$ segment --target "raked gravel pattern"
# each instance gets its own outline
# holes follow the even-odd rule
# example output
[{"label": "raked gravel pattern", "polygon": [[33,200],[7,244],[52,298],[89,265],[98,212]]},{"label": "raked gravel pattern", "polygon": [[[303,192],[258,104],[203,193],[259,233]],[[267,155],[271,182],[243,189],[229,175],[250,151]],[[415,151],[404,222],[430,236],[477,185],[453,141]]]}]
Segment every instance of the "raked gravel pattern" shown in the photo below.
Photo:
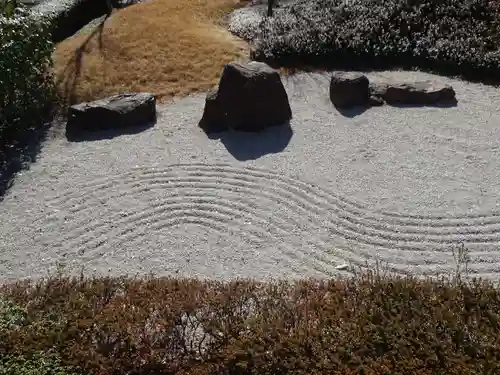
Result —
[{"label": "raked gravel pattern", "polygon": [[452,248],[462,243],[469,249],[471,274],[496,279],[500,277],[500,92],[497,88],[413,72],[381,72],[367,75],[373,80],[404,80],[433,79],[451,83],[457,92],[458,106],[449,108],[402,108],[385,106],[346,116],[335,110],[328,100],[328,74],[306,73],[284,78],[293,113],[292,132],[283,127],[271,129],[261,134],[225,134],[219,139],[210,139],[196,126],[204,107],[204,95],[196,95],[160,107],[157,125],[141,132],[92,141],[70,142],[54,127],[36,163],[18,177],[0,207],[0,281],[29,277],[44,277],[62,267],[66,272],[122,275],[153,274],[226,279],[241,277],[270,278],[328,277],[346,273],[338,268],[344,264],[373,267],[377,263],[394,272],[430,276],[455,270]]}]

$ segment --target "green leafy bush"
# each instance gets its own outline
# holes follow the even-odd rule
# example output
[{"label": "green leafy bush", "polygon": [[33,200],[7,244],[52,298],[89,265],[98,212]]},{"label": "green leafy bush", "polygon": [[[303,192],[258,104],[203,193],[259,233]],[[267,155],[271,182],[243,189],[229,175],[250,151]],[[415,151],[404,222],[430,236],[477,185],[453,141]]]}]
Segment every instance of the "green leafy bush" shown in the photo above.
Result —
[{"label": "green leafy bush", "polygon": [[0,161],[0,168],[5,162],[5,157],[7,149],[18,146],[27,130],[35,128],[46,120],[50,112],[54,97],[54,82],[51,70],[52,63],[51,56],[53,49],[47,23],[41,20],[36,20],[26,8],[17,5],[15,0],[0,0]]}]

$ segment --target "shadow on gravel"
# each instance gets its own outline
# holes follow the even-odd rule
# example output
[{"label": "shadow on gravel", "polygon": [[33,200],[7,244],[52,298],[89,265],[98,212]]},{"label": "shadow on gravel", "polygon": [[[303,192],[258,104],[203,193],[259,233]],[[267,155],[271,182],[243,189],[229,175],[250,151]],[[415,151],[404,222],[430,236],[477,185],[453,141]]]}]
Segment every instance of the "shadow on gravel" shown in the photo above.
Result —
[{"label": "shadow on gravel", "polygon": [[219,133],[214,133],[207,135],[211,139],[219,139],[233,157],[239,161],[255,160],[265,155],[282,152],[289,143],[293,135],[293,131],[289,123],[278,126],[274,126],[260,132],[252,132],[230,131]]},{"label": "shadow on gravel", "polygon": [[16,144],[9,145],[0,150],[0,203],[3,199],[5,194],[12,185],[16,174],[22,170],[29,169],[30,164],[36,162],[38,155],[41,151],[43,142],[47,137],[47,133],[53,123],[47,121],[46,123],[28,130],[21,136]]},{"label": "shadow on gravel", "polygon": [[347,108],[343,108],[335,107],[335,108],[339,113],[345,117],[352,118],[353,118],[362,114],[371,108],[372,107],[366,106],[355,106],[357,107]]},{"label": "shadow on gravel", "polygon": [[156,123],[156,119],[154,120],[143,124],[132,126],[128,126],[120,128],[108,128],[100,130],[71,130],[67,128],[65,134],[68,141],[74,142],[96,141],[101,140],[112,139],[119,136],[126,135],[132,135],[137,134],[154,127]]},{"label": "shadow on gravel", "polygon": [[408,108],[453,108],[457,107],[458,103],[457,99],[455,101],[444,103],[429,105],[422,105],[402,104],[388,104],[388,106],[398,108],[403,108],[401,109]]},{"label": "shadow on gravel", "polygon": [[[385,106],[402,109],[417,108],[454,108],[458,106],[458,102],[456,99],[455,101],[444,103],[428,105],[422,104],[385,104]],[[353,118],[362,114],[370,110],[373,106],[357,106],[350,108],[341,108],[335,107],[338,112],[345,117]]]}]

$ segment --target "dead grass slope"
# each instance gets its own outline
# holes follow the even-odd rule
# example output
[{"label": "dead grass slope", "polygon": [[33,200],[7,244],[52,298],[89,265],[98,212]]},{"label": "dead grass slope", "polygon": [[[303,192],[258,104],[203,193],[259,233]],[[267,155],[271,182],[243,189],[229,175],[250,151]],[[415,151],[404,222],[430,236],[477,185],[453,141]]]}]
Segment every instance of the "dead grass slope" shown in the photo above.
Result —
[{"label": "dead grass slope", "polygon": [[177,95],[184,95],[199,90],[209,89],[217,83],[224,64],[236,59],[241,59],[246,53],[246,44],[232,36],[223,26],[225,18],[230,11],[242,4],[237,0],[155,0],[150,2],[134,5],[128,8],[115,12],[86,35],[76,35],[58,44],[54,54],[54,66],[59,91],[64,101],[72,103],[91,100],[126,91],[146,91],[154,93],[161,99],[168,99]]}]

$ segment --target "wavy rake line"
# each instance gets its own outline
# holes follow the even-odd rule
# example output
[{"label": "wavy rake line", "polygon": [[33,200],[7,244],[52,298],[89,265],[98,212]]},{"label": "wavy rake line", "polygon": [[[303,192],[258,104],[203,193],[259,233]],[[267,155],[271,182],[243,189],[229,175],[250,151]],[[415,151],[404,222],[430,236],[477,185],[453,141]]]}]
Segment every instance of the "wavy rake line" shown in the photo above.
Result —
[{"label": "wavy rake line", "polygon": [[[439,266],[445,263],[442,259],[433,259],[429,261],[424,254],[423,258],[418,258],[418,260],[412,261],[412,259],[408,259],[408,255],[401,251],[396,249],[389,249],[381,253],[377,254],[378,256],[374,257],[373,253],[374,253],[373,249],[365,251],[364,252],[359,246],[354,253],[350,254],[349,255],[349,251],[342,251],[342,258],[347,261],[356,265],[363,265],[368,259],[372,258],[377,258],[383,262],[387,262],[393,265],[395,261],[403,264],[398,266],[398,264],[391,266],[391,270],[393,271],[403,272],[400,270],[409,268],[407,267],[413,266],[413,268],[422,266],[422,259],[427,260],[427,264],[424,269],[429,269],[435,266]],[[312,255],[312,257],[315,258],[324,264],[326,263],[331,265],[331,261],[327,260],[323,257],[318,257],[317,253]],[[147,218],[154,215],[156,213],[148,211],[141,214],[140,215],[141,218],[146,218],[145,220],[147,223]],[[255,209],[255,205],[249,208],[248,204],[246,207],[242,207],[241,210],[250,212]],[[82,231],[95,234],[96,231],[88,228],[89,227],[82,227]],[[321,248],[326,249],[326,252],[332,254],[327,250],[334,247],[329,247],[323,243],[321,246],[315,246]],[[103,239],[99,237],[95,238],[95,243],[105,243],[105,238]],[[139,228],[139,223],[134,221],[138,219],[135,217],[131,225],[135,228]],[[318,267],[314,267],[319,270],[325,274],[331,274],[331,271],[325,271],[325,269],[319,269]],[[208,197],[202,196],[194,196],[194,199],[205,199]],[[288,228],[283,230],[286,234],[291,228]],[[229,203],[229,207],[233,209],[234,204]],[[293,249],[301,249],[303,252],[303,248],[299,246],[298,248],[297,246]],[[172,185],[172,180],[169,186],[178,187],[177,185]],[[164,203],[166,204],[165,210],[168,210],[168,203]],[[180,199],[186,199],[186,197],[180,196]],[[163,187],[159,184],[158,188],[160,189]],[[452,260],[450,255],[448,263]],[[234,212],[230,214],[234,218]],[[252,216],[249,220],[255,220]],[[64,239],[64,243],[66,243],[68,239]],[[188,188],[193,186],[192,185],[188,185]],[[216,193],[216,190],[211,191]],[[116,225],[117,223],[115,220],[114,222]],[[213,196],[208,198],[214,198]],[[208,203],[214,203],[209,201]],[[130,219],[130,215],[129,217],[126,219]],[[77,224],[81,226],[81,223]],[[155,209],[157,208],[155,204]],[[105,233],[107,230],[105,228]],[[338,255],[336,258],[338,259]]]},{"label": "wavy rake line", "polygon": [[[161,218],[161,220],[155,221],[152,225],[148,226],[148,231],[153,233],[158,232],[167,231],[177,226],[182,225],[192,224],[207,228],[213,232],[214,225],[214,221],[198,216],[195,211],[190,213],[180,212],[173,217],[168,218]],[[278,257],[273,256],[269,257],[276,262],[282,264],[284,268],[292,271],[297,277],[311,270],[292,260],[301,259],[284,244],[277,243],[275,246],[284,257]],[[258,243],[266,242],[265,239],[259,237],[247,231],[244,232],[238,231],[238,236],[243,239],[246,243]],[[130,232],[127,237],[131,238],[127,241],[132,247],[135,243],[139,243],[144,240],[144,236],[134,236]],[[227,223],[217,223],[220,228],[217,234],[221,237],[228,237],[228,232],[223,230],[228,224]],[[325,275],[330,274],[321,265],[311,264],[313,270]],[[252,246],[253,249],[261,248],[261,246]],[[118,243],[124,243],[123,239],[119,239]]]},{"label": "wavy rake line", "polygon": [[[239,223],[238,218],[234,215],[234,211],[212,205],[189,203],[180,203],[160,202],[153,205],[146,210],[126,216],[126,220],[119,220],[113,223],[117,230],[112,231],[113,235],[119,242],[125,242],[135,235],[138,230],[151,227],[140,227],[141,224],[151,224],[164,220],[173,220],[171,225],[175,225],[175,218],[179,220],[178,224],[183,224],[182,219],[183,215],[194,216],[193,213],[197,214],[201,225],[212,231],[217,232],[222,235],[226,235],[236,233],[247,235],[253,245],[258,245],[268,234],[260,228],[253,226],[242,232],[243,225],[234,225]],[[108,228],[96,229],[102,224],[91,221],[89,226],[84,226],[80,232],[72,232],[62,240],[73,248],[78,245],[90,248],[97,248],[99,244],[106,240],[110,232]],[[85,237],[83,233],[89,233]]]},{"label": "wavy rake line", "polygon": [[[418,226],[427,225],[434,225],[436,226],[443,225],[444,227],[453,226],[451,227],[468,225],[471,219],[482,220],[479,224],[484,225],[489,218],[495,224],[500,223],[500,213],[487,215],[483,214],[447,217],[447,216],[404,215],[397,213],[390,213],[382,211],[377,211],[369,210],[365,205],[346,198],[335,193],[319,187],[313,184],[304,182],[299,180],[284,176],[275,172],[252,167],[239,168],[229,165],[182,164],[174,166],[188,170],[193,170],[202,171],[206,169],[219,172],[227,173],[231,172],[254,177],[268,178],[274,180],[278,180],[288,185],[294,185],[298,189],[302,189],[309,194],[322,196],[325,199],[332,199],[336,202],[342,202],[346,211],[354,210],[353,213],[357,215],[362,214],[367,218],[378,221],[383,220],[388,221],[392,215],[396,215],[395,219],[413,219],[416,221],[407,223],[403,220],[400,224],[402,225],[406,224]],[[144,174],[152,174],[156,173],[165,174],[167,170],[173,170],[169,168],[162,171],[157,169],[143,169]],[[440,224],[433,221],[446,221]]]},{"label": "wavy rake line", "polygon": [[[279,205],[288,207],[296,210],[303,214],[315,215],[316,220],[322,221],[327,217],[336,214],[336,217],[332,217],[332,222],[325,222],[323,226],[335,234],[348,238],[354,234],[372,239],[376,242],[368,242],[368,244],[384,246],[385,242],[380,241],[401,242],[401,246],[410,250],[420,250],[421,246],[408,245],[412,243],[424,243],[431,246],[438,245],[449,245],[463,242],[481,244],[500,243],[499,233],[485,234],[481,233],[467,238],[468,233],[453,234],[448,236],[446,235],[427,233],[421,233],[414,235],[396,231],[392,232],[384,231],[353,223],[353,219],[341,215],[332,207],[309,206],[295,195],[295,196],[288,191],[281,191],[274,196]],[[248,193],[257,194],[260,196],[267,194],[260,191],[262,184],[258,182],[254,183],[246,180],[246,186],[239,186],[240,191],[250,188],[255,190],[255,192],[248,191]],[[181,182],[201,185],[201,180],[194,178],[189,180],[183,179]],[[224,181],[225,184],[235,184],[228,177]],[[173,188],[178,182],[171,179],[170,184]],[[215,189],[220,183],[213,181],[212,187]],[[162,182],[150,182],[150,186],[157,184]],[[207,183],[208,178],[204,178],[202,183]],[[276,186],[272,187],[273,192],[277,190]]]},{"label": "wavy rake line", "polygon": [[[439,234],[422,232],[414,235],[398,230],[392,231],[385,230],[380,230],[375,227],[361,226],[362,222],[353,223],[356,219],[350,218],[342,212],[335,211],[335,207],[329,207],[329,212],[335,212],[339,219],[334,223],[338,226],[342,226],[351,231],[356,232],[361,235],[375,237],[391,241],[410,242],[421,242],[441,244],[451,244],[463,242],[482,244],[495,243],[499,241],[498,235],[494,230],[492,235],[486,233],[467,231],[460,233],[453,233],[453,235]],[[246,185],[257,184],[260,190],[261,184],[244,177],[238,177],[238,179],[245,180]],[[207,173],[199,176],[195,174],[196,178],[204,178],[204,182],[208,181],[210,177],[219,178],[219,175],[211,176]],[[172,187],[177,176],[170,177],[161,173],[160,177],[164,178],[169,177],[169,182]],[[298,198],[290,196],[290,191],[281,191],[279,197],[288,194],[291,199]],[[196,184],[202,182],[192,179],[191,183]],[[227,176],[223,182],[229,184],[230,182]],[[317,207],[310,206],[311,208],[317,210]],[[149,186],[157,182],[152,181]],[[292,189],[288,184],[287,189]],[[142,178],[143,183],[146,178]],[[305,198],[311,198],[306,195]],[[475,236],[467,238],[471,235]]]},{"label": "wavy rake line", "polygon": [[[163,220],[149,227],[148,230],[153,233],[161,229],[169,229],[176,226],[184,224],[191,224],[198,225],[205,228],[209,228],[212,233],[217,233],[222,237],[227,236],[226,227],[223,222],[217,225],[210,220],[196,216],[190,216],[186,213],[185,215],[179,215],[174,218],[171,218],[169,222]],[[299,267],[296,263],[290,262],[289,258],[271,258],[278,262],[282,263],[286,268],[298,276],[302,275],[309,270]],[[105,241],[99,241],[94,249],[87,249],[85,258],[87,260],[100,259],[102,255],[102,247]],[[140,242],[144,241],[144,236],[138,236],[135,238],[131,237],[128,243],[131,247]],[[260,240],[247,233],[245,233],[240,237],[247,241]],[[113,252],[119,252],[119,247],[114,245],[113,246]],[[320,268],[316,269],[321,274],[325,274]],[[283,250],[283,254],[287,255],[287,253]],[[79,250],[85,250],[85,247],[84,247]],[[119,241],[121,244],[123,241]],[[98,254],[95,257],[94,254]]]},{"label": "wavy rake line", "polygon": [[[240,218],[245,218],[249,221],[265,222],[269,223],[269,218],[262,215],[258,215],[252,211],[259,207],[254,204],[248,203],[242,200],[231,200],[231,202],[225,202],[216,197],[208,197],[198,193],[175,193],[166,197],[162,200],[158,200],[151,202],[148,208],[140,212],[133,213],[129,215],[117,215],[117,220],[113,221],[116,226],[116,224],[133,227],[136,221],[151,217],[168,204],[172,204],[173,208],[180,205],[185,204],[187,209],[195,205],[203,206],[215,212],[221,211],[226,212],[231,215],[232,221],[236,221]],[[94,235],[99,232],[99,224],[94,227],[88,227],[80,229],[82,233],[88,232],[88,229],[92,230]],[[287,232],[287,230],[293,230],[293,226],[283,222],[282,227],[277,227],[283,232]],[[64,240],[70,240],[66,236]]]},{"label": "wavy rake line", "polygon": [[[267,248],[272,243],[272,247],[278,249],[279,254],[284,255],[285,258],[281,257],[271,256],[272,259],[288,270],[292,270],[298,275],[304,275],[313,270],[324,276],[332,276],[338,272],[334,267],[335,265],[319,260],[313,257],[312,259],[307,257],[307,254],[295,251],[298,248],[284,242],[277,242],[271,243],[274,239],[267,241],[264,239],[260,238],[260,242],[267,242]],[[147,228],[150,230],[159,231],[167,230],[178,225],[178,222],[170,223],[164,220],[160,220]],[[199,224],[198,217],[187,215],[180,213],[175,220],[180,219],[181,224]],[[143,239],[138,236],[136,237],[132,237],[129,243],[133,244],[139,242]],[[250,237],[248,233],[245,233],[243,237],[246,238]],[[253,249],[262,249],[262,245],[257,247],[253,247]]]},{"label": "wavy rake line", "polygon": [[[409,250],[422,250],[422,243],[433,244],[454,244],[462,242],[481,244],[486,244],[497,243],[498,239],[495,232],[492,237],[482,233],[471,238],[464,237],[472,233],[459,233],[460,238],[446,237],[441,234],[438,235],[430,233],[419,233],[420,237],[414,235],[410,236],[405,233],[398,230],[396,234],[379,231],[373,228],[362,227],[358,222],[354,227],[352,222],[346,214],[336,212],[339,218],[333,226],[329,224],[329,228],[333,233],[355,241],[359,241],[361,236],[377,239],[374,241],[368,241],[361,237],[362,242],[376,246],[387,247],[392,247],[396,244],[388,244],[387,241],[392,242],[402,242],[404,243],[396,246]],[[191,180],[190,182],[199,188],[201,183],[207,184],[208,174],[197,170],[194,175],[197,177],[203,177],[204,181]],[[262,184],[258,184],[244,176],[240,176],[237,178],[244,180],[246,186],[239,186],[240,190],[253,184],[257,184],[257,189],[261,190]],[[297,200],[297,197],[290,196],[291,185],[287,184],[286,191],[279,191],[278,195],[280,199],[285,195],[292,200]],[[159,173],[159,177],[175,179],[176,175],[171,177],[165,173]],[[343,226],[348,232],[341,232],[337,230],[339,226]],[[231,182],[225,175],[224,183],[227,185]],[[418,242],[420,246],[408,246],[412,242]],[[156,181],[152,180],[147,188],[149,190]],[[149,173],[150,177],[158,175],[157,171]],[[334,212],[336,207],[329,207],[329,211]],[[221,175],[217,174],[213,177],[220,179]],[[312,202],[307,202],[302,208],[306,207]],[[307,199],[312,198],[306,194],[303,196]],[[140,183],[144,183],[145,179],[143,176]],[[172,179],[169,186],[174,187]],[[353,239],[353,233],[359,235]],[[279,202],[282,204],[286,204],[290,202]],[[217,189],[217,183],[213,188]],[[379,240],[386,241],[385,243]]]},{"label": "wavy rake line", "polygon": [[[251,173],[255,178],[255,173],[262,177],[265,175],[269,178],[279,180],[286,184],[296,184],[297,188],[304,189],[308,193],[317,194],[325,199],[332,199],[341,202],[345,210],[351,212],[356,215],[363,214],[365,219],[390,222],[393,220],[399,225],[404,226],[414,226],[419,227],[431,225],[438,227],[452,227],[497,224],[500,222],[500,213],[482,214],[473,214],[449,216],[435,215],[409,215],[385,211],[375,210],[370,210],[363,204],[347,198],[328,190],[307,182],[301,181],[295,178],[284,176],[275,172],[264,169],[252,167],[239,168],[229,164],[215,164],[211,165],[201,164],[176,164],[161,169],[153,167],[149,168],[143,167],[136,167],[132,169],[139,173],[126,172],[128,173],[118,176],[110,176],[94,181],[80,185],[79,188],[68,189],[65,193],[57,196],[47,201],[50,204],[65,198],[70,199],[78,198],[83,193],[81,189],[92,190],[101,188],[99,183],[107,186],[111,183],[116,183],[118,178],[123,179],[130,177],[136,180],[141,174],[152,174],[157,173],[164,174],[169,171],[174,172],[178,169],[183,170],[190,170],[194,169],[202,172],[206,170],[238,173],[245,174]],[[479,223],[471,222],[479,219]],[[438,222],[443,220],[443,224]]]},{"label": "wavy rake line", "polygon": [[[177,188],[184,187],[191,188],[195,185],[200,189],[203,183],[205,188],[208,188],[222,190],[222,184],[215,182],[211,185],[208,185],[206,180],[200,181],[196,179],[192,179],[188,181],[186,186],[181,186],[171,178],[168,184],[162,183],[157,180],[149,182],[147,188],[144,187],[144,178],[141,182],[139,190],[133,193],[137,193],[144,189],[151,190],[155,184],[157,189],[164,188]],[[322,226],[329,229],[330,233],[338,235],[345,238],[377,246],[393,248],[395,245],[385,242],[380,242],[384,239],[380,239],[376,241],[360,238],[360,234],[358,232],[346,231],[347,230],[341,231],[338,229],[339,223],[332,224],[330,223],[323,223]],[[287,193],[281,193],[282,197],[278,201],[280,205],[286,206],[291,209],[296,209],[300,210],[296,214],[303,214],[308,215],[311,220],[311,211],[304,206],[298,205],[293,202],[293,196],[288,197],[288,200],[280,200],[285,198]],[[249,185],[234,184],[240,191],[244,191],[255,196],[265,196],[268,198],[276,198],[275,194],[274,196],[261,191],[262,185],[258,183],[251,189],[248,188]],[[398,246],[406,249],[422,251],[421,245],[409,247],[406,243]],[[232,184],[229,180],[225,179],[225,185]],[[182,183],[186,184],[185,179]],[[322,219],[315,219],[321,221]]]},{"label": "wavy rake line", "polygon": [[[160,230],[167,230],[172,227],[185,224],[195,224],[200,225],[222,236],[229,237],[236,233],[254,248],[258,248],[265,244],[275,243],[284,255],[292,259],[300,260],[302,254],[293,251],[282,242],[277,242],[264,230],[255,226],[235,225],[236,220],[231,213],[213,211],[213,205],[208,207],[198,204],[180,203],[176,204],[167,203],[163,205],[159,205],[149,212],[147,216],[129,223],[132,225],[120,229],[113,236],[113,248],[119,248],[121,244],[141,241],[147,236]],[[106,243],[107,235],[102,235],[95,238],[88,238],[77,250],[91,255],[96,252]],[[331,274],[334,269],[334,265],[319,258],[314,258],[318,264],[311,261],[307,262],[316,270],[324,274]]]},{"label": "wavy rake line", "polygon": [[[484,235],[488,233],[500,233],[500,228],[488,228],[481,230],[467,228],[463,229],[453,226],[454,232],[450,229],[444,232],[443,230],[438,231],[426,230],[431,228],[426,227],[408,228],[399,226],[393,229],[387,224],[385,224],[379,220],[365,219],[366,213],[359,210],[355,213],[350,212],[346,209],[346,213],[340,211],[344,210],[344,204],[335,201],[326,202],[326,198],[324,202],[318,202],[318,204],[324,204],[325,202],[331,205],[331,210],[337,214],[342,219],[344,219],[356,225],[362,225],[378,229],[383,232],[398,234],[402,233],[410,235],[423,235],[428,236],[437,235],[441,236],[446,235],[454,235],[458,236],[471,235]],[[318,199],[319,195],[314,192],[310,192],[298,190],[290,183],[284,182],[285,187],[291,190],[294,189],[294,193],[298,196],[300,196],[305,200],[309,200]],[[218,175],[205,172],[199,176],[208,177],[215,177]],[[250,184],[250,179],[243,176],[237,176],[238,179],[246,180]],[[164,173],[159,175],[166,178],[168,176]],[[494,225],[500,226],[500,223],[495,223]],[[227,176],[230,172],[225,173]]]},{"label": "wavy rake line", "polygon": [[[189,193],[171,195],[160,201],[154,202],[144,211],[123,217],[116,215],[116,219],[111,220],[114,226],[121,228],[121,232],[114,234],[119,237],[123,237],[128,231],[133,231],[140,225],[146,223],[152,216],[157,220],[166,215],[178,209],[188,210],[195,208],[213,212],[226,213],[233,224],[241,220],[249,222],[264,224],[268,227],[260,232],[260,237],[267,235],[271,232],[278,232],[286,237],[299,228],[297,221],[282,219],[270,212],[265,216],[258,212],[259,206],[240,199],[233,199],[229,202],[221,201],[219,197],[194,194]],[[108,233],[107,228],[102,227],[101,223],[91,220],[86,223],[77,222],[74,229],[69,229],[70,235],[66,235],[60,242],[71,246],[82,245],[93,247],[95,243],[104,243]],[[325,264],[331,265],[332,260],[323,257],[323,253],[333,255],[328,249],[326,244],[318,239],[314,240],[314,247],[322,252],[310,254]],[[240,223],[235,230],[248,230],[248,226]]]},{"label": "wavy rake line", "polygon": [[[280,242],[284,239],[291,235],[300,236],[305,230],[300,231],[297,222],[291,225],[287,223],[288,219],[283,219],[276,216],[272,216],[260,215],[258,212],[246,210],[249,206],[239,203],[238,210],[244,220],[248,220],[255,229],[259,228],[259,233],[272,241],[274,239],[278,238]],[[158,209],[168,215],[173,210],[177,209],[181,211],[189,206],[189,209],[198,209],[209,210],[214,208],[218,209],[222,208],[219,203],[203,201],[191,202],[182,202],[185,198],[192,198],[183,194],[177,197],[179,202],[164,202]],[[308,252],[307,255],[311,256],[326,266],[330,266],[334,263],[343,262],[344,258],[335,257],[333,252],[328,248],[328,244],[317,238],[307,240],[320,252]],[[232,222],[236,222],[233,215],[236,205],[235,201],[231,201],[223,210],[230,217]],[[236,227],[241,228],[246,232],[248,227],[245,221]],[[134,223],[142,224],[145,220],[139,219],[139,221],[134,220]],[[266,225],[265,230],[259,225]],[[325,258],[324,254],[328,254],[329,258]],[[306,230],[315,229],[307,227]],[[359,261],[354,259],[352,261]]]},{"label": "wavy rake line", "polygon": [[[428,264],[423,266],[418,262],[414,263],[407,260],[406,261],[402,261],[404,258],[404,254],[402,257],[394,256],[397,254],[391,254],[390,257],[388,253],[388,259],[381,258],[380,255],[375,257],[373,255],[373,251],[366,253],[367,259],[348,259],[348,263],[349,262],[355,265],[359,265],[363,266],[370,258],[377,258],[383,262],[387,262],[389,265],[389,271],[401,274],[408,274],[410,268],[414,271],[418,269],[420,273],[425,274],[434,274],[436,269],[440,268],[446,270],[444,271],[449,272],[453,270],[453,266],[443,267],[441,259],[441,264],[436,264],[436,261],[428,262]],[[305,262],[314,269],[320,272],[324,275],[332,275],[334,271],[323,268],[325,267],[317,266],[309,260]],[[282,253],[292,258],[298,259],[297,258],[294,253],[297,249],[303,249],[299,246],[292,247],[296,250],[289,253],[281,248]],[[160,229],[166,227],[161,224],[163,220],[157,220],[160,224],[155,224],[154,228],[150,226],[147,227],[148,231]],[[134,242],[135,235],[131,234],[128,239],[126,237],[127,242]],[[292,266],[297,263],[292,263],[292,265],[289,269],[293,268],[299,275],[301,271],[297,271],[297,269]],[[97,239],[97,243],[104,243],[105,240]],[[180,223],[174,219],[174,222],[170,223],[173,225]],[[394,264],[395,260],[400,262],[403,264]],[[198,220],[200,220],[199,215],[196,215]],[[142,227],[138,223],[137,228]],[[121,238],[121,242],[125,241]],[[214,223],[210,222],[209,225]],[[485,272],[484,268],[482,271]],[[471,266],[471,271],[473,268]],[[147,222],[147,219],[144,220]],[[385,253],[382,255],[386,255]],[[371,263],[373,264],[373,260]],[[451,261],[448,263],[452,263]]]},{"label": "wavy rake line", "polygon": [[[351,223],[351,229],[353,225],[366,228],[380,231],[382,237],[390,238],[391,235],[409,237],[402,240],[406,241],[408,240],[423,241],[416,236],[424,236],[428,242],[446,243],[454,243],[466,240],[470,242],[485,243],[498,241],[495,237],[500,231],[499,228],[491,227],[493,225],[500,225],[496,223],[492,224],[488,227],[470,229],[453,226],[454,231],[450,229],[446,230],[435,230],[431,227],[421,227],[409,229],[402,227],[391,228],[391,226],[380,221],[380,219],[376,221],[371,221],[364,218],[366,213],[356,212],[361,216],[357,217],[348,212],[342,212],[342,207],[336,210],[335,202],[331,203],[330,212],[335,212],[340,219]],[[296,191],[297,195],[302,196],[305,200],[314,198],[313,193]],[[480,237],[476,239],[454,238],[450,236],[473,236]],[[205,171],[199,176],[210,177],[221,177],[219,174],[211,175]],[[163,173],[155,173],[154,175],[158,175],[163,178],[168,178],[167,172]],[[74,209],[69,209],[69,211],[79,211],[83,207],[75,205]],[[250,183],[248,178],[240,176],[236,173],[238,179],[246,180],[246,183]],[[286,184],[287,189],[292,189],[291,184]],[[94,186],[91,193],[99,189]],[[139,178],[133,181],[144,181]],[[487,234],[493,234],[489,239]],[[145,187],[144,190],[149,190],[149,187]],[[195,172],[196,176],[200,172]],[[120,181],[125,181],[122,177]],[[80,189],[80,198],[82,192]],[[139,186],[139,182],[135,183]],[[124,192],[122,195],[128,194]],[[444,237],[448,234],[448,238]]]},{"label": "wavy rake line", "polygon": [[[396,219],[401,219],[401,224],[410,224],[413,222],[406,223],[405,220],[414,219],[416,226],[422,226],[422,221],[430,224],[437,225],[434,221],[445,221],[444,226],[467,225],[467,222],[462,222],[462,220],[469,220],[474,219],[483,220],[494,220],[494,224],[500,222],[500,212],[487,214],[473,214],[449,216],[437,215],[408,215],[395,212],[380,210],[371,210],[364,204],[342,196],[330,190],[316,186],[315,184],[284,176],[275,172],[249,166],[245,168],[245,171],[252,171],[256,173],[266,173],[272,175],[276,178],[288,183],[293,182],[305,189],[309,189],[319,195],[325,195],[325,197],[333,198],[342,202],[347,206],[350,206],[361,211],[367,210],[372,216],[367,216],[374,219],[382,219],[387,220],[391,218]],[[234,168],[234,166],[228,165],[222,165],[229,169]],[[183,164],[187,168],[194,164]],[[197,169],[204,164],[197,164]]]}]

